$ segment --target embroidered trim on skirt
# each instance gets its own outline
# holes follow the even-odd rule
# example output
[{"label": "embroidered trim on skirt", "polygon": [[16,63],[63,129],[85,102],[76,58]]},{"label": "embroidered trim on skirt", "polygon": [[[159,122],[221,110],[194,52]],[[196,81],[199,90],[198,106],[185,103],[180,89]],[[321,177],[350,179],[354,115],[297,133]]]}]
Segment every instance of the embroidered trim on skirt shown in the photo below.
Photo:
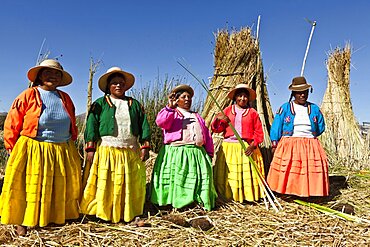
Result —
[{"label": "embroidered trim on skirt", "polygon": [[75,219],[79,217],[79,208],[78,204],[81,192],[81,161],[73,141],[66,143],[59,143],[41,142],[24,136],[20,136],[16,143],[7,163],[5,174],[4,183],[0,200],[1,224],[14,224],[32,227],[37,225],[41,227],[48,225],[49,223],[64,224],[66,219]]},{"label": "embroidered trim on skirt", "polygon": [[141,160],[138,153],[129,148],[119,148],[103,146],[98,146],[93,162],[88,173],[86,184],[81,202],[81,213],[89,215],[94,215],[98,218],[116,223],[123,219],[126,222],[133,220],[135,216],[142,215],[145,201],[146,183],[146,173],[145,164]]},{"label": "embroidered trim on skirt", "polygon": [[[230,199],[240,202],[247,201],[257,201],[261,198],[266,197],[258,182],[259,178],[256,170],[253,169],[248,157],[244,153],[242,147],[239,142],[223,142],[221,147],[218,153],[216,163],[214,169],[215,185],[219,196],[230,201]],[[265,176],[264,169],[263,159],[259,148],[256,148],[251,157],[255,161],[256,167],[263,177]],[[248,143],[244,142],[247,147],[250,145]]]},{"label": "embroidered trim on skirt", "polygon": [[329,196],[328,161],[325,152],[317,138],[283,137],[279,142],[270,166],[267,181],[271,189],[279,193],[296,195],[301,197],[318,196]]},{"label": "embroidered trim on skirt", "polygon": [[187,145],[179,146],[163,145],[160,150],[153,169],[151,191],[151,201],[161,206],[166,205],[171,205],[176,208],[181,208],[194,202],[198,203],[206,209],[211,210],[214,206],[217,195],[213,184],[212,167],[211,159],[203,147],[199,147],[194,145]]}]

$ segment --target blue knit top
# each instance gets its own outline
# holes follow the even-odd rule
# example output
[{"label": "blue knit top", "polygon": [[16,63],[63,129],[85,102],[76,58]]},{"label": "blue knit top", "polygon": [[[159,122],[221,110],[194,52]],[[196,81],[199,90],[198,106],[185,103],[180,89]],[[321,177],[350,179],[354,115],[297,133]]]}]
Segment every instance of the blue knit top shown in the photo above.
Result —
[{"label": "blue knit top", "polygon": [[39,118],[37,135],[35,139],[41,141],[59,143],[65,142],[69,140],[71,136],[70,131],[70,119],[64,107],[61,99],[57,91],[48,91],[41,89],[43,88],[38,87],[42,103],[42,109],[40,118]]}]

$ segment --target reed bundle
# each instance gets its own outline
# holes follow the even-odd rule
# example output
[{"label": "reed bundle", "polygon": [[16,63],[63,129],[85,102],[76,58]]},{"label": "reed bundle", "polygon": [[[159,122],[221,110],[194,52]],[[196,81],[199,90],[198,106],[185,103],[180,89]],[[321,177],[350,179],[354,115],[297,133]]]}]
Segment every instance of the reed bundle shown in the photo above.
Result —
[{"label": "reed bundle", "polygon": [[361,135],[357,120],[356,120],[353,112],[350,94],[350,70],[351,48],[348,43],[344,49],[337,48],[330,52],[327,62],[328,78],[328,83],[321,107],[322,112],[325,118],[326,126],[326,130],[320,138],[322,143],[328,154],[330,164],[337,163],[355,169],[361,169],[366,166],[369,167],[369,146]]},{"label": "reed bundle", "polygon": [[[216,42],[214,52],[214,74],[209,89],[222,109],[231,104],[231,100],[227,98],[228,92],[238,84],[243,83],[247,84],[256,91],[257,97],[253,106],[258,112],[263,126],[264,136],[264,142],[259,145],[264,159],[265,164],[269,164],[272,158],[271,153],[271,142],[269,137],[269,133],[273,118],[273,114],[268,95],[263,71],[262,60],[260,54],[259,42],[253,37],[251,29],[247,27],[237,31],[233,31],[230,33],[226,30],[220,30],[215,35]],[[208,127],[219,110],[209,96],[206,99],[202,114],[206,122]],[[222,142],[222,136],[215,134],[213,136],[215,147],[215,155]]]}]

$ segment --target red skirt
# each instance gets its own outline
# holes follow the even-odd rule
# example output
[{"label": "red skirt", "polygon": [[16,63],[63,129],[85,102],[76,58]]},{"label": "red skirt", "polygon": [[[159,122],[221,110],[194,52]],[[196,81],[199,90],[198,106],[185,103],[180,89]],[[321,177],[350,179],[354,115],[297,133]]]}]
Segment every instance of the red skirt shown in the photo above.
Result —
[{"label": "red skirt", "polygon": [[267,179],[268,184],[272,190],[282,194],[290,194],[303,197],[316,196],[329,196],[328,160],[326,154],[319,141],[317,138],[283,137],[279,142],[272,161],[270,167]]}]

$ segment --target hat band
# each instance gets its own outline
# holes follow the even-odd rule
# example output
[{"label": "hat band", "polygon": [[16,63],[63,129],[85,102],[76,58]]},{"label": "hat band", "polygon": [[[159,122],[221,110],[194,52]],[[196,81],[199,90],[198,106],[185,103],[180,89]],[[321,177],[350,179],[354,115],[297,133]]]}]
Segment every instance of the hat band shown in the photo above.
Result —
[{"label": "hat band", "polygon": [[295,86],[292,85],[289,89],[293,91],[304,91],[312,87],[310,86],[312,85],[309,85],[305,84],[307,85]]}]

